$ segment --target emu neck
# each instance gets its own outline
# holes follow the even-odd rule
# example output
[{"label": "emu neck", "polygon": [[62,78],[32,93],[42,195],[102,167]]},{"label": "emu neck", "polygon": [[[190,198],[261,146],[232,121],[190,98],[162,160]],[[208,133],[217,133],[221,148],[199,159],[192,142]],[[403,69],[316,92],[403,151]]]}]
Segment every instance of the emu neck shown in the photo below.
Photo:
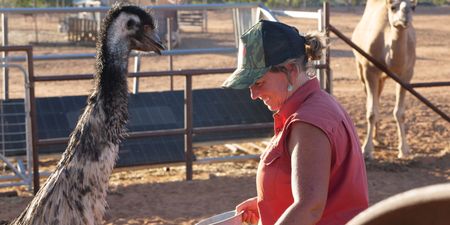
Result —
[{"label": "emu neck", "polygon": [[97,73],[96,75],[98,83],[96,85],[100,92],[99,91],[100,96],[108,98],[108,96],[113,96],[127,90],[126,76],[128,72],[128,59],[130,51],[125,41],[119,40],[114,39],[110,37],[107,37],[108,41],[107,41],[106,45],[101,48],[101,53],[97,55],[101,56],[97,60],[102,63],[97,65]]},{"label": "emu neck", "polygon": [[98,125],[100,126],[104,126],[104,133],[106,140],[115,144],[118,144],[122,138],[127,120],[128,120],[128,89],[126,76],[128,72],[128,59],[130,51],[126,41],[109,36],[114,36],[114,32],[110,32],[100,49],[97,55],[96,88],[90,98],[89,104],[103,112],[105,116],[101,119],[105,122]]}]

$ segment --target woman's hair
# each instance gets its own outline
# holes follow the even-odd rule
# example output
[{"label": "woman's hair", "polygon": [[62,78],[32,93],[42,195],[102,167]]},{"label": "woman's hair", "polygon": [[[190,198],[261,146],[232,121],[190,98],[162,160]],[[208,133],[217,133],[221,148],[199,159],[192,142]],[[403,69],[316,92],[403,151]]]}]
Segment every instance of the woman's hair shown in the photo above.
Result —
[{"label": "woman's hair", "polygon": [[270,70],[272,72],[282,72],[287,73],[285,66],[289,64],[294,63],[298,66],[298,68],[304,71],[313,69],[313,60],[320,60],[322,56],[322,51],[326,46],[325,37],[323,33],[315,32],[308,32],[303,36],[305,39],[305,55],[298,58],[294,58],[288,59],[282,63],[272,67]]},{"label": "woman's hair", "polygon": [[305,47],[307,59],[308,62],[313,60],[317,60],[321,59],[323,50],[326,46],[325,39],[323,33],[315,32],[311,32],[304,35],[306,41],[305,46]]}]

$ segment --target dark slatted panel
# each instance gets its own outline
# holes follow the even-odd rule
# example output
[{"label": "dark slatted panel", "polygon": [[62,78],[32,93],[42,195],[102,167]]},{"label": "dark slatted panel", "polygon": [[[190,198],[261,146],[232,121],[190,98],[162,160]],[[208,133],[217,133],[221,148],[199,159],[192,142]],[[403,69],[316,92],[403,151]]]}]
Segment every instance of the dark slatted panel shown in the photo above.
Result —
[{"label": "dark slatted panel", "polygon": [[22,155],[26,154],[25,116],[24,101],[21,99],[13,99],[11,100],[0,100],[0,154],[11,155]]},{"label": "dark slatted panel", "polygon": [[[251,100],[247,90],[203,89],[193,91],[193,121],[194,127],[201,127],[272,122],[272,115],[261,102]],[[141,93],[136,95],[130,95],[129,106],[129,112],[130,120],[128,124],[128,131],[141,131],[182,128],[184,124],[184,118],[183,91]],[[118,166],[131,166],[184,161],[184,138],[182,134],[176,136],[156,137],[141,139],[126,140],[121,144],[119,155]],[[86,96],[70,96],[68,97],[61,97],[41,98],[37,99],[38,133],[40,139],[66,137],[72,132],[81,113],[86,104]],[[263,137],[271,136],[272,129],[259,129],[255,131],[244,131],[195,135],[194,142],[198,142]],[[44,147],[39,149],[39,153],[51,153],[64,151],[66,145]]]}]

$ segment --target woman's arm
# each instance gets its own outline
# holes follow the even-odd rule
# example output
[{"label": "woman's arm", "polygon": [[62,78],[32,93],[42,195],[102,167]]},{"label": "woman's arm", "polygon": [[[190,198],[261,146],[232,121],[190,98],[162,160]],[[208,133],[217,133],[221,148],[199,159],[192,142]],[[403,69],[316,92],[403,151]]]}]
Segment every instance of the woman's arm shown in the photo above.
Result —
[{"label": "woman's arm", "polygon": [[291,168],[292,172],[291,176],[292,194],[295,202],[284,212],[277,222],[277,224],[313,225],[317,223],[320,219],[326,204],[327,198],[330,172],[331,162],[331,150],[330,143],[325,133],[315,126],[301,122],[292,124],[290,133],[288,137],[288,147],[291,152]]}]

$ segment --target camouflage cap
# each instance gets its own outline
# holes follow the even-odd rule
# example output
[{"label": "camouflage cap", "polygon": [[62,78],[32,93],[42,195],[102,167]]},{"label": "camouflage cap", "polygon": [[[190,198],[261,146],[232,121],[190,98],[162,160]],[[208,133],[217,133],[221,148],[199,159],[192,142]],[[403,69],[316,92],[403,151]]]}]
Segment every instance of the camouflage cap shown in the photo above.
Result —
[{"label": "camouflage cap", "polygon": [[297,29],[282,23],[264,20],[261,20],[244,33],[240,39],[238,57],[238,65],[236,70],[227,79],[221,86],[225,88],[242,89],[249,87],[266,73],[274,66],[282,63],[288,59],[297,58],[305,54],[305,41],[304,37],[300,35]]}]

